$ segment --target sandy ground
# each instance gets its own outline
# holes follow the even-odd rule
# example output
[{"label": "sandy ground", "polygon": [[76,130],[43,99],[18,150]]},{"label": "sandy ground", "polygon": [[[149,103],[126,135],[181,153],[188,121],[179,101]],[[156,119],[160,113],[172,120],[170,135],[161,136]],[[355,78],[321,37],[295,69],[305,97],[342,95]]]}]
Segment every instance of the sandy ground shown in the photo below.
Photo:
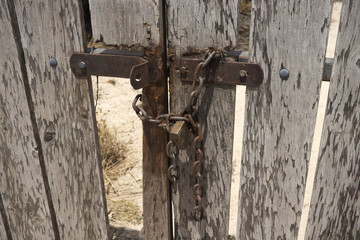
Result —
[{"label": "sandy ground", "polygon": [[[137,205],[142,212],[142,167],[141,163],[142,155],[142,127],[141,122],[134,113],[131,107],[132,100],[139,91],[133,90],[128,79],[119,79],[99,77],[99,98],[96,111],[98,120],[105,120],[108,126],[114,129],[119,140],[127,146],[128,152],[126,157],[128,161],[134,161],[135,164],[133,168],[117,180],[113,182],[108,197],[117,200],[128,200]],[[238,197],[240,181],[240,169],[243,120],[244,120],[245,87],[237,86],[236,103],[235,132],[233,162],[234,169],[232,178],[230,222],[229,235],[235,235],[236,229],[238,202]],[[306,223],[309,208],[319,146],[323,121],[324,117],[329,83],[323,82],[322,86],[316,127],[308,177],[308,182],[305,193],[305,199],[303,209],[303,214],[299,231],[299,240],[304,239]],[[341,7],[341,2],[335,2],[331,23],[329,40],[328,45],[327,57],[333,57],[334,53]],[[139,231],[142,227],[142,222],[110,221],[113,226],[126,228]],[[96,78],[93,78],[93,83],[94,91],[96,94]],[[133,234],[129,233],[129,236],[120,239],[133,239]],[[110,220],[112,220],[112,214],[110,211]]]}]

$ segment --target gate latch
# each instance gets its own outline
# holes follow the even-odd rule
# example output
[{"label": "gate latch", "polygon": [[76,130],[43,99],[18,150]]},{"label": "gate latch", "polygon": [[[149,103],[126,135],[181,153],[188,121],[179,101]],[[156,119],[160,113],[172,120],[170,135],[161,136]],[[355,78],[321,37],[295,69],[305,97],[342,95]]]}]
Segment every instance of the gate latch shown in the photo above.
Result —
[{"label": "gate latch", "polygon": [[126,78],[130,78],[130,83],[134,89],[139,89],[148,86],[152,81],[157,79],[158,69],[152,64],[144,58],[143,52],[139,52],[118,50],[104,50],[93,53],[74,53],[70,59],[70,64],[72,72],[77,76],[86,76],[93,75]]},{"label": "gate latch", "polygon": [[[77,76],[90,76],[88,75],[130,78],[130,83],[134,89],[138,89],[146,87],[150,84],[159,79],[159,71],[157,62],[153,59],[145,57],[144,52],[113,49],[96,49],[94,53],[74,53],[70,59],[70,65],[73,73]],[[233,61],[212,61],[209,67],[210,68],[207,84],[232,85],[245,85],[249,87],[257,87],[263,82],[263,71],[259,65],[255,63],[248,63],[240,58]],[[182,57],[177,68],[182,82],[193,82],[197,65],[203,60]],[[240,52],[229,52],[227,57],[239,56]]]},{"label": "gate latch", "polygon": [[[211,61],[209,65],[208,70],[204,69],[200,71],[208,71],[209,76],[207,76],[207,84],[224,85],[245,85],[248,87],[258,87],[262,83],[264,76],[263,71],[259,64],[255,63],[248,63],[246,58],[243,57],[241,51],[234,51],[232,52],[228,52],[227,57],[232,59],[232,61]],[[200,59],[194,59],[185,57],[181,57],[178,66],[176,70],[179,72],[181,81],[184,82],[193,82],[195,77],[194,75],[196,71],[198,64],[203,61]],[[204,73],[200,73],[200,75],[204,75]]]}]

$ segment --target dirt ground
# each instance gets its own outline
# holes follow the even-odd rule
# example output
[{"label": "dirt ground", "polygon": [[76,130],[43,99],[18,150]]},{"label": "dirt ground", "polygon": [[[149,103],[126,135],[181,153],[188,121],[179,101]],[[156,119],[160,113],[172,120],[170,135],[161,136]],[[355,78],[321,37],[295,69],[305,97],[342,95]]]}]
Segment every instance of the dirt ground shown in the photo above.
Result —
[{"label": "dirt ground", "polygon": [[[125,159],[131,166],[127,171],[122,171],[122,175],[115,179],[105,180],[106,184],[109,216],[111,226],[111,239],[139,239],[139,232],[142,227],[142,126],[141,122],[133,111],[131,105],[133,99],[139,91],[133,90],[128,79],[119,79],[99,77],[99,88],[98,100],[96,110],[98,121],[105,121],[107,125],[116,135],[119,141],[127,147]],[[235,135],[234,144],[233,164],[234,168],[231,195],[230,227],[229,232],[230,235],[235,235],[236,229],[238,196],[240,181],[240,168],[242,135],[243,121],[244,117],[245,87],[238,87],[236,97]],[[299,240],[304,239],[304,235],[308,211],[310,202],[312,186],[316,165],[316,161],[320,140],[323,119],[325,111],[327,95],[329,84],[323,82],[319,107],[319,111],[316,128],[309,173],[303,210],[303,214],[299,232]],[[335,2],[331,23],[327,57],[333,57],[341,8],[341,2]],[[94,76],[93,81],[94,94],[97,90],[96,78]]]}]

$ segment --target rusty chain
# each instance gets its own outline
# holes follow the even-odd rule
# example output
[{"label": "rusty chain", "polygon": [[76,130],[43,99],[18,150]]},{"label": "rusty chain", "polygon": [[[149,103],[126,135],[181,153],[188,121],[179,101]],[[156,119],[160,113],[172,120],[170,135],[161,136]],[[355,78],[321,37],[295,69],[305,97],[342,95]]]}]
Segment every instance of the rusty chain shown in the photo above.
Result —
[{"label": "rusty chain", "polygon": [[[194,174],[194,196],[195,200],[194,215],[194,220],[199,221],[203,218],[203,210],[201,206],[202,193],[202,172],[204,164],[204,149],[202,127],[202,120],[197,109],[197,102],[205,82],[206,82],[208,71],[205,71],[205,76],[199,76],[200,69],[206,69],[217,54],[213,51],[209,55],[204,62],[199,63],[195,71],[192,87],[193,89],[189,97],[189,102],[179,114],[170,113],[168,114],[163,114],[156,117],[149,116],[143,108],[136,103],[140,100],[141,101],[142,95],[138,94],[133,101],[132,106],[137,115],[141,121],[157,124],[158,127],[165,128],[169,134],[173,124],[178,121],[185,121],[189,127],[194,136],[192,147],[193,147],[193,153],[192,157],[193,161],[192,167]],[[171,139],[167,145],[166,151],[167,155],[170,160],[170,165],[168,169],[168,176],[169,180],[172,184],[172,189],[173,193],[176,193],[175,185],[179,176],[179,168],[177,164],[179,153],[179,149]]]}]

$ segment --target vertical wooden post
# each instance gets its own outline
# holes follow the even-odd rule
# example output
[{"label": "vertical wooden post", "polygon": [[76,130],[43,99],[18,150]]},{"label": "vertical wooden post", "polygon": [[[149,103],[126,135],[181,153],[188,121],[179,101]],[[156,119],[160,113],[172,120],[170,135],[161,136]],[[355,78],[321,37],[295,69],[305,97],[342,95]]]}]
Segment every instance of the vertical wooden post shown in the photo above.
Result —
[{"label": "vertical wooden post", "polygon": [[[332,5],[332,1],[325,0],[315,1],[291,1],[283,0],[277,1],[253,0],[252,13],[252,21],[250,41],[250,61],[259,62],[264,71],[265,77],[264,82],[260,88],[255,90],[248,88],[246,92],[246,113],[244,126],[243,151],[241,170],[237,239],[297,239],[303,201],[308,164],[310,156],[324,62]],[[289,73],[288,78],[285,70],[280,78],[281,69],[287,69]]]},{"label": "vertical wooden post", "polygon": [[[215,86],[206,84],[198,101],[199,111],[203,124],[205,160],[203,164],[202,190],[203,194],[201,203],[205,216],[200,222],[196,222],[193,215],[195,206],[194,189],[194,175],[192,167],[192,159],[193,151],[191,146],[181,152],[178,159],[179,177],[175,186],[176,191],[173,195],[175,226],[175,239],[226,239],[228,234],[231,176],[234,117],[235,111],[235,86]],[[186,0],[182,1],[168,0],[168,39],[169,55],[175,55],[174,60],[170,66],[170,78],[171,112],[178,113],[188,104],[188,100],[192,85],[180,83],[179,58],[185,55],[205,60],[205,50],[212,48],[217,50],[222,49],[232,50],[236,47],[237,32],[238,0],[222,1],[198,1]]]},{"label": "vertical wooden post", "polygon": [[319,155],[318,166],[315,177],[314,188],[311,202],[306,235],[306,239],[360,239],[360,234],[360,164],[360,90],[359,80],[360,76],[360,23],[358,15],[360,11],[360,1],[344,1],[343,4],[336,49],[325,118]]},{"label": "vertical wooden post", "polygon": [[[166,77],[165,50],[163,27],[163,11],[164,1],[160,0],[156,1],[148,0],[139,1],[127,0],[113,0],[101,1],[91,0],[90,5],[92,20],[93,31],[95,39],[102,39],[107,44],[113,44],[129,50],[144,50],[149,60],[157,64],[160,74],[156,80],[156,84],[143,89],[143,106],[149,115],[154,116],[161,114],[167,113],[167,90]],[[143,128],[143,216],[145,240],[171,239],[171,234],[170,225],[171,219],[168,180],[167,176],[168,160],[166,153],[167,135],[166,130],[158,128],[156,124],[144,123]]]},{"label": "vertical wooden post", "polygon": [[[0,94],[0,121],[1,125],[0,148],[1,192],[12,236],[21,239],[107,239],[107,221],[101,165],[96,138],[97,133],[88,78],[76,79],[70,70],[69,59],[72,53],[84,50],[83,23],[80,1],[76,0],[70,1],[7,1],[9,11],[2,0],[1,11],[5,11],[1,16],[1,41],[7,43],[0,61],[4,81],[1,81]],[[10,15],[11,29],[9,21]]]}]

